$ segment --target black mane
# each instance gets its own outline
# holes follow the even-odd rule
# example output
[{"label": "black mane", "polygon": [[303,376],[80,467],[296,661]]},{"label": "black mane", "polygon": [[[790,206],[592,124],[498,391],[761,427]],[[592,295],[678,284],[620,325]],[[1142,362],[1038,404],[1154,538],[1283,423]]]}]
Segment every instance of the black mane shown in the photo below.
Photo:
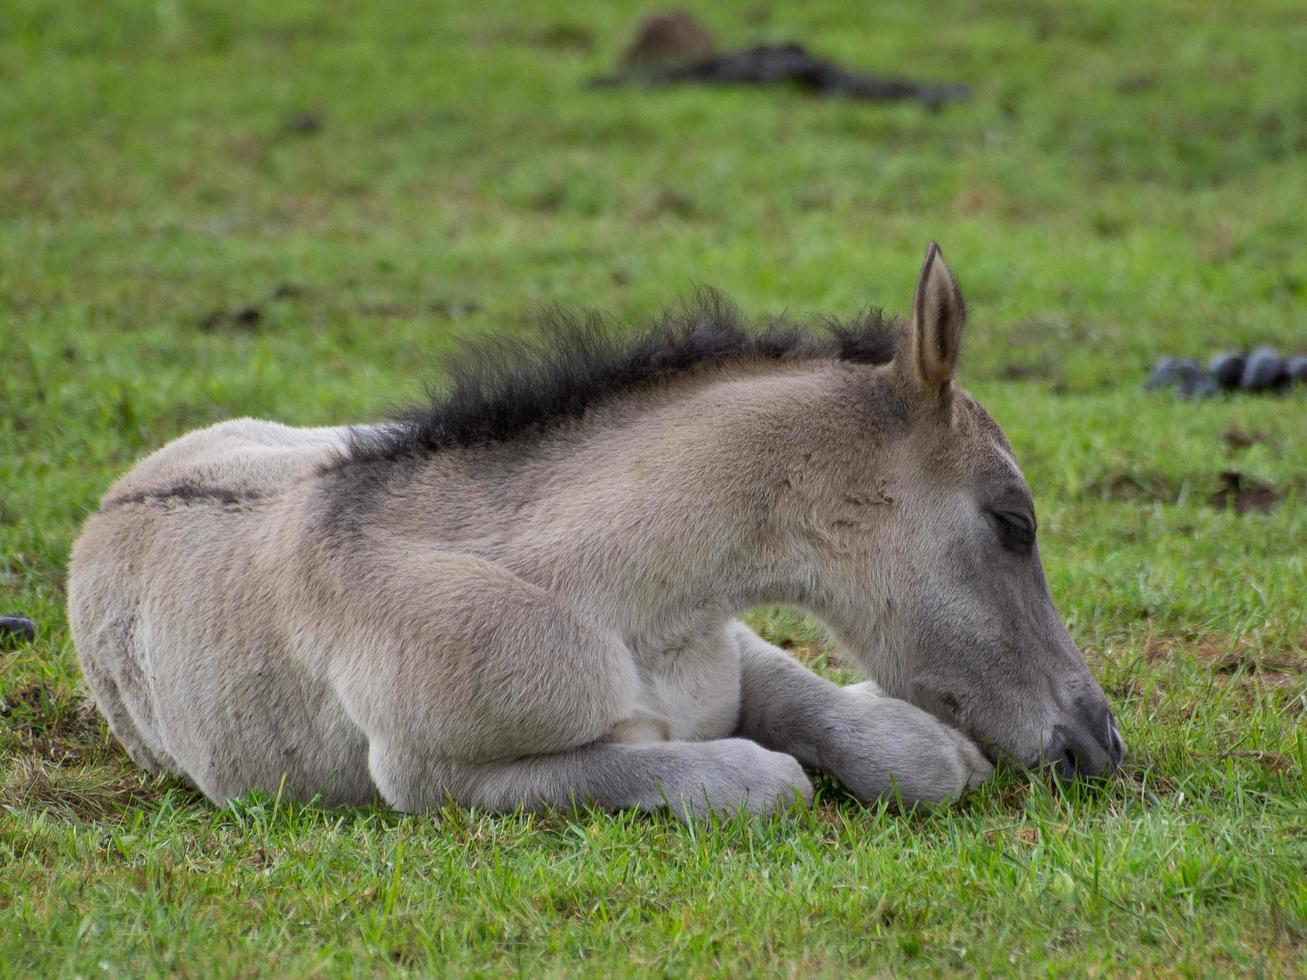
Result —
[{"label": "black mane", "polygon": [[618,331],[601,313],[576,314],[559,309],[549,311],[536,341],[495,337],[472,341],[461,348],[449,365],[450,383],[442,392],[429,390],[429,402],[401,412],[390,425],[369,431],[354,429],[344,462],[379,462],[425,455],[452,447],[506,441],[583,415],[588,409],[611,398],[661,383],[704,367],[751,361],[826,359],[865,364],[885,364],[893,357],[902,322],[874,308],[849,321],[823,320],[813,330],[779,318],[750,324],[735,306],[714,291],[700,291],[690,303],[634,331]]}]

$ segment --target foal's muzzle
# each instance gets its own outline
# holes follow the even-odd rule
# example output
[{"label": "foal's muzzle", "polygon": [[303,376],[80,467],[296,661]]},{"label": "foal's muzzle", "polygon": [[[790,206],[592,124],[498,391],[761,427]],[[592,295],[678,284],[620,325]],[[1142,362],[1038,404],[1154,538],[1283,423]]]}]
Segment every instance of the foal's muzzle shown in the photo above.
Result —
[{"label": "foal's muzzle", "polygon": [[1043,761],[1054,768],[1060,776],[1069,779],[1081,776],[1097,776],[1116,771],[1124,757],[1124,745],[1111,711],[1103,706],[1096,709],[1082,709],[1081,718],[1056,725],[1044,749]]}]

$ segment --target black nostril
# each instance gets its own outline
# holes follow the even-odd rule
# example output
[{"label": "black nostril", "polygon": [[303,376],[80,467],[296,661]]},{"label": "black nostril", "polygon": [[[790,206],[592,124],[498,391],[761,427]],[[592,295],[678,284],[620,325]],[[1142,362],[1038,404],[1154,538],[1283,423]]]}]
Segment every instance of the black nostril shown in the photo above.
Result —
[{"label": "black nostril", "polygon": [[1108,741],[1103,741],[1100,736],[1091,735],[1090,731],[1069,728],[1058,724],[1053,730],[1044,752],[1044,760],[1062,777],[1069,780],[1079,777],[1098,774],[1110,766],[1114,768],[1120,757],[1116,747],[1120,742],[1118,735],[1115,744],[1109,740],[1116,733],[1113,727]]},{"label": "black nostril", "polygon": [[1067,779],[1073,779],[1078,771],[1078,767],[1077,758],[1070,748],[1064,750],[1060,757],[1057,761],[1056,766],[1059,775]]},{"label": "black nostril", "polygon": [[[1124,745],[1116,725],[1115,717],[1105,700],[1085,698],[1079,701],[1077,706],[1079,718],[1064,729],[1063,735],[1066,744],[1070,749],[1072,761],[1076,764],[1076,772],[1081,775],[1095,775],[1118,770],[1124,755]],[[1060,769],[1064,761],[1058,759]]]}]

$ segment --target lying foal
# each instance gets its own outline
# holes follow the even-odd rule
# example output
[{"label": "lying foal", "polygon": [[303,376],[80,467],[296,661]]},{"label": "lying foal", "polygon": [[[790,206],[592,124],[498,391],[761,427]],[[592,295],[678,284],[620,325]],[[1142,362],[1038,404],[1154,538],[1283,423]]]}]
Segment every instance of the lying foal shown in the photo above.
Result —
[{"label": "lying foal", "polygon": [[[396,424],[302,430],[243,418],[191,433],[146,458],[111,489],[75,547],[70,574],[70,620],[87,683],[114,732],[141,766],[181,775],[217,802],[256,788],[337,803],[385,802],[415,812],[453,800],[495,810],[548,805],[770,811],[812,794],[804,767],[827,770],[863,800],[947,801],[990,775],[997,756],[1094,775],[1115,766],[1123,750],[1107,703],[1056,612],[1040,565],[1031,495],[1000,428],[953,379],[965,309],[956,283],[935,246],[929,249],[907,325],[875,316],[816,335],[792,327],[747,330],[718,302],[619,340],[590,325],[558,329],[548,344],[508,363],[463,370],[450,395]],[[884,696],[834,685],[756,635],[735,617],[759,603],[790,603],[819,617]]]}]

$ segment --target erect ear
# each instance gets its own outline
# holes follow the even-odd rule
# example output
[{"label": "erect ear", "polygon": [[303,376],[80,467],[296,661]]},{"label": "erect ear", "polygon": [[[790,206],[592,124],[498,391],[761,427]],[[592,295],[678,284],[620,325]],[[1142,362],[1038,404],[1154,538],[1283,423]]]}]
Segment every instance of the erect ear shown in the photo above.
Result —
[{"label": "erect ear", "polygon": [[965,317],[965,305],[955,278],[947,266],[938,245],[932,242],[928,247],[917,285],[912,319],[904,355],[903,373],[909,382],[928,396],[937,397],[945,391],[954,374]]}]

